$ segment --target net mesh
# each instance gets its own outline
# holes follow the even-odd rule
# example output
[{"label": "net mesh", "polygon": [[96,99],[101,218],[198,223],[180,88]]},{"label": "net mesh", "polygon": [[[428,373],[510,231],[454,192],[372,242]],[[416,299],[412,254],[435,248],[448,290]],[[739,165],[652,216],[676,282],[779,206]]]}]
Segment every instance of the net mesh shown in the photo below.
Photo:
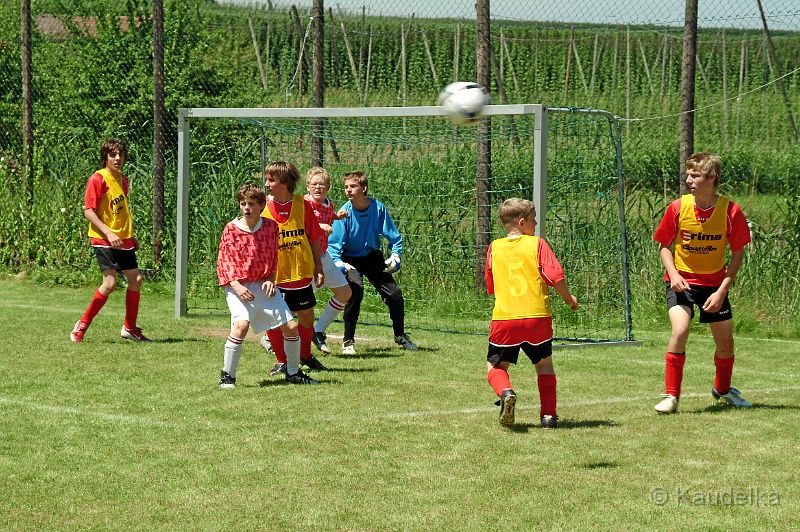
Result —
[{"label": "net mesh", "polygon": [[[404,237],[403,269],[395,275],[406,299],[406,330],[427,329],[482,334],[487,332],[493,302],[476,279],[476,239],[477,213],[483,210],[476,203],[476,128],[453,126],[440,117],[412,117],[326,118],[322,135],[326,168],[333,178],[330,197],[338,207],[345,201],[341,175],[359,169],[369,176],[369,194],[385,204]],[[627,339],[623,291],[621,237],[614,139],[608,118],[557,112],[549,118],[548,201],[545,237],[564,266],[568,281],[583,308],[574,314],[556,296],[553,304],[556,338],[566,341],[595,341]],[[238,215],[235,191],[246,182],[261,184],[261,163],[285,160],[294,163],[303,175],[309,166],[314,119],[192,119],[192,137],[187,306],[190,312],[227,311],[222,290],[216,286],[216,260],[218,240],[225,223]],[[497,206],[508,197],[532,198],[535,122],[532,114],[493,118],[491,132],[492,168],[490,199],[491,239],[505,235],[497,219]],[[389,325],[388,311],[375,291],[366,285],[361,317],[362,322]],[[317,295],[324,302],[329,296],[326,290]],[[303,181],[295,192],[306,193]]]}]

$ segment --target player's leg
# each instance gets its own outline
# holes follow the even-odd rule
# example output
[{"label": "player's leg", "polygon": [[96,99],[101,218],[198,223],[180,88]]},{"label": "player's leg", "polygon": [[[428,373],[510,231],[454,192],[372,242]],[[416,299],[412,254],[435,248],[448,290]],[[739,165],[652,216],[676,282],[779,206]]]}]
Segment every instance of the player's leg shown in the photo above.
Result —
[{"label": "player's leg", "polygon": [[325,279],[324,287],[331,289],[333,296],[329,300],[323,311],[317,320],[314,326],[314,335],[312,339],[314,345],[324,353],[329,355],[330,351],[326,343],[326,330],[336,317],[344,308],[346,304],[352,296],[352,291],[346,278],[339,268],[335,266],[332,259],[328,253],[322,255],[323,270]]},{"label": "player's leg", "polygon": [[235,387],[236,377],[238,365],[241,355],[242,345],[249,329],[249,320],[240,320],[232,322],[229,335],[224,346],[224,354],[223,367],[220,374],[219,387],[222,389],[231,389]]},{"label": "player's leg", "polygon": [[356,325],[360,315],[360,310],[364,292],[362,275],[357,266],[353,264],[356,269],[350,270],[345,274],[351,291],[351,297],[344,308],[343,316],[344,326],[342,350],[342,354],[355,355],[355,337]]},{"label": "player's leg", "polygon": [[300,355],[300,339],[298,330],[298,326],[294,319],[280,326],[280,331],[283,336],[283,347],[285,351],[286,359],[286,381],[293,384],[319,384],[319,382],[304,374],[300,369],[301,358]]},{"label": "player's leg", "polygon": [[124,323],[120,333],[123,338],[144,342],[149,342],[150,340],[142,334],[141,328],[137,326],[137,322],[140,303],[140,292],[143,281],[143,276],[136,262],[135,253],[132,249],[118,252],[119,258],[119,262],[122,267],[122,273],[126,279],[127,283],[125,306],[126,310]]},{"label": "player's leg", "polygon": [[370,254],[365,274],[370,282],[377,291],[388,308],[393,327],[394,341],[403,348],[410,350],[417,350],[417,346],[406,333],[404,323],[404,299],[400,288],[392,275],[383,271],[385,267],[382,253],[377,251]]},{"label": "player's leg", "polygon": [[76,323],[70,334],[70,338],[72,342],[77,343],[83,341],[85,333],[95,317],[100,311],[106,303],[110,294],[115,290],[117,283],[117,279],[118,265],[110,248],[94,248],[102,276],[102,281],[100,286],[96,290],[82,316]]},{"label": "player's leg", "polygon": [[519,351],[519,346],[496,345],[492,343],[493,336],[496,335],[496,322],[492,322],[492,329],[490,333],[487,355],[487,381],[499,399],[494,403],[500,407],[499,421],[501,425],[508,426],[513,425],[515,417],[515,410],[516,396],[508,372],[509,364],[516,364]]},{"label": "player's leg", "polygon": [[552,339],[540,344],[534,345],[528,343],[522,344],[522,349],[534,364],[537,372],[537,384],[540,400],[540,419],[542,428],[556,428],[558,419],[557,412],[557,380],[552,359]]},{"label": "player's leg", "polygon": [[709,323],[716,347],[714,356],[715,372],[715,379],[712,394],[714,398],[724,401],[733,406],[747,408],[753,406],[750,402],[741,397],[741,393],[738,389],[731,386],[732,374],[735,358],[734,350],[733,327],[732,318],[727,320]]},{"label": "player's leg", "polygon": [[691,290],[683,292],[675,292],[670,288],[669,283],[665,283],[668,311],[671,327],[671,332],[665,356],[665,392],[662,396],[662,400],[654,407],[657,412],[667,414],[677,412],[680,395],[685,361],[685,350],[689,335],[691,322],[694,314],[694,296]]}]

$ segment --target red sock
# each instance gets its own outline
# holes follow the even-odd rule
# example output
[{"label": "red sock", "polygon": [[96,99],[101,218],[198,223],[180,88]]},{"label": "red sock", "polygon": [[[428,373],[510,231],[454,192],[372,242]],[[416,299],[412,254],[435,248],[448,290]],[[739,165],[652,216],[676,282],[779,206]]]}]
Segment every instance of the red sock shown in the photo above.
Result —
[{"label": "red sock", "polygon": [[314,333],[314,327],[306,327],[298,324],[298,329],[300,340],[300,348],[301,360],[307,361],[312,357],[311,350],[312,337]]},{"label": "red sock", "polygon": [[680,397],[680,393],[683,374],[683,370],[685,362],[685,353],[680,354],[671,352],[667,352],[666,355],[665,378],[665,390],[667,394],[672,395],[676,397]]},{"label": "red sock", "polygon": [[734,356],[727,358],[719,358],[715,352],[714,361],[716,371],[714,385],[715,390],[722,395],[726,394],[730,389],[734,361]]},{"label": "red sock", "polygon": [[99,312],[108,300],[108,296],[104,296],[99,290],[96,290],[87,308],[80,321],[86,323],[87,325],[91,323],[94,318]]},{"label": "red sock", "polygon": [[511,389],[512,387],[507,370],[492,367],[488,372],[487,378],[488,382],[498,396],[501,396],[502,392],[507,389]]},{"label": "red sock", "polygon": [[548,415],[555,416],[556,412],[557,397],[556,390],[557,379],[555,374],[540,374],[537,381],[540,397],[540,416]]},{"label": "red sock", "polygon": [[140,297],[140,292],[130,290],[126,290],[126,298],[125,302],[126,310],[124,325],[126,329],[131,331],[135,329],[138,316]]},{"label": "red sock", "polygon": [[275,354],[279,363],[286,363],[287,359],[284,347],[284,340],[283,335],[280,329],[272,329],[267,332],[268,339],[269,339],[272,346],[273,351]]}]

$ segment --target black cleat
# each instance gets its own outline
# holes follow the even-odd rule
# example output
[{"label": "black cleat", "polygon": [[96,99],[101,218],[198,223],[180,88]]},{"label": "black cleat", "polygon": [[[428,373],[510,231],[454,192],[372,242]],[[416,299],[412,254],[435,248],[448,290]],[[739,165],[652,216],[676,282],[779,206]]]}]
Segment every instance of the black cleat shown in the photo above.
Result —
[{"label": "black cleat", "polygon": [[274,367],[270,370],[269,375],[271,376],[275,376],[281,374],[281,373],[286,374],[287,370],[286,368],[286,364],[284,363],[277,362]]},{"label": "black cleat", "polygon": [[230,374],[222,370],[220,376],[219,385],[220,389],[231,389],[235,387],[236,378],[231,376]]},{"label": "black cleat", "polygon": [[321,371],[328,371],[328,368],[320,361],[316,357],[312,355],[310,359],[300,361],[310,369],[308,370]]},{"label": "black cleat", "polygon": [[286,374],[286,381],[292,384],[307,384],[316,385],[320,384],[318,381],[298,370],[298,372],[291,375]]},{"label": "black cleat", "polygon": [[515,412],[516,395],[513,389],[507,389],[502,392],[500,399],[494,403],[500,406],[500,410],[499,421],[501,425],[509,426],[514,424]]},{"label": "black cleat", "polygon": [[326,355],[331,353],[330,348],[326,344],[326,332],[317,332],[315,331],[312,337],[312,341],[316,348]]},{"label": "black cleat", "polygon": [[557,428],[558,417],[553,415],[542,415],[541,418],[541,427],[544,429],[552,429]]}]

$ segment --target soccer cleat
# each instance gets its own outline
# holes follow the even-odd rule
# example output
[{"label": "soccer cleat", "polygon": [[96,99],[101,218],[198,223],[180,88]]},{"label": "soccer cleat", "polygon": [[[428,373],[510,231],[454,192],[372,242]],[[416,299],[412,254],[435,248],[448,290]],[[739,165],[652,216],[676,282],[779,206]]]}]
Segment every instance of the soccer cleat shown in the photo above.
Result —
[{"label": "soccer cleat", "polygon": [[219,385],[220,389],[231,389],[235,388],[236,378],[231,376],[231,375],[223,370],[220,375]]},{"label": "soccer cleat", "polygon": [[503,391],[499,400],[494,403],[500,407],[499,421],[501,425],[509,426],[514,424],[515,415],[514,410],[515,410],[516,396],[515,392],[511,389],[507,389]]},{"label": "soccer cleat", "polygon": [[78,343],[82,342],[86,331],[89,325],[79,320],[76,323],[73,329],[70,334],[70,340],[74,343]]},{"label": "soccer cleat", "polygon": [[541,424],[541,428],[546,429],[550,429],[557,428],[558,421],[558,417],[554,415],[544,415],[540,417]]},{"label": "soccer cleat", "polygon": [[668,414],[675,413],[678,409],[679,398],[675,396],[668,394],[662,394],[661,396],[663,399],[655,406],[655,410],[659,413]]},{"label": "soccer cleat", "polygon": [[341,351],[343,355],[356,355],[355,345],[353,340],[344,340],[342,346],[342,351]]},{"label": "soccer cleat", "polygon": [[418,347],[410,338],[406,332],[403,335],[395,337],[395,342],[399,345],[404,349],[412,351],[417,351]]},{"label": "soccer cleat", "polygon": [[151,342],[152,340],[143,335],[141,328],[137,327],[133,329],[129,329],[123,326],[120,332],[121,337],[127,339],[139,342]]},{"label": "soccer cleat", "polygon": [[286,381],[292,384],[306,384],[315,385],[320,384],[318,381],[303,373],[302,371],[298,371],[298,372],[291,375],[286,374]]},{"label": "soccer cleat", "polygon": [[265,350],[268,354],[274,354],[274,352],[270,341],[266,334],[264,335],[263,335],[260,341],[260,344]]},{"label": "soccer cleat", "polygon": [[328,371],[328,368],[321,363],[316,357],[312,355],[309,359],[300,361],[301,363],[307,366],[310,370],[319,371]]},{"label": "soccer cleat", "polygon": [[331,352],[330,348],[326,344],[326,336],[325,332],[317,332],[315,331],[312,337],[312,341],[316,348],[320,350],[324,354],[330,354]]},{"label": "soccer cleat", "polygon": [[277,362],[274,367],[270,370],[269,375],[271,376],[275,376],[281,374],[281,373],[286,374],[287,370],[286,368],[286,364],[284,363]]},{"label": "soccer cleat", "polygon": [[720,394],[716,389],[712,388],[712,396],[719,401],[723,401],[732,406],[742,408],[749,408],[754,405],[740,396],[741,392],[736,388],[731,387],[728,392],[724,394]]}]

